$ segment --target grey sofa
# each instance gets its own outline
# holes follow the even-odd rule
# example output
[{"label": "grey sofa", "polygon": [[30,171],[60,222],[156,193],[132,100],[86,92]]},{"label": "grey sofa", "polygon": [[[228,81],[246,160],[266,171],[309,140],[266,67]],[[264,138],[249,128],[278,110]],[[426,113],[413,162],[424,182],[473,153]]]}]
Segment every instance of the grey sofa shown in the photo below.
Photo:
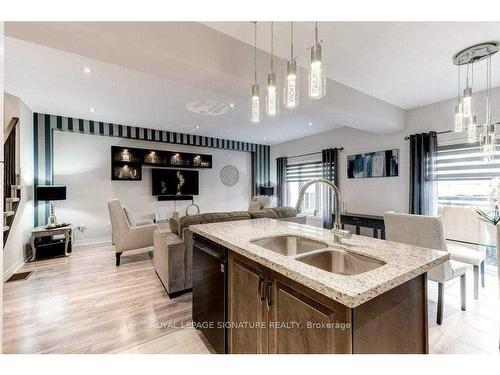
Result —
[{"label": "grey sofa", "polygon": [[154,234],[154,267],[157,274],[165,288],[169,296],[172,298],[192,289],[193,246],[193,233],[189,230],[189,226],[199,224],[240,220],[247,220],[261,218],[270,218],[306,224],[306,216],[298,216],[296,210],[291,207],[281,207],[279,208],[267,208],[256,212],[238,211],[231,212],[209,213],[182,217],[178,220],[170,219],[169,223],[170,227],[170,232],[158,229]]}]

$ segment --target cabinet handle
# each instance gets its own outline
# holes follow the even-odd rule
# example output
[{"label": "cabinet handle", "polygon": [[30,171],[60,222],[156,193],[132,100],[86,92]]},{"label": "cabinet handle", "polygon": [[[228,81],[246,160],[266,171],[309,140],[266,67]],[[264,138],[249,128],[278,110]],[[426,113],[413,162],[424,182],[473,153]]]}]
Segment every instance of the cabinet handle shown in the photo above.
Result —
[{"label": "cabinet handle", "polygon": [[261,304],[264,301],[265,297],[265,282],[266,280],[263,275],[260,275],[259,278],[259,292]]},{"label": "cabinet handle", "polygon": [[268,280],[267,279],[266,292],[266,304],[267,308],[270,312],[271,309],[272,303],[272,281]]}]

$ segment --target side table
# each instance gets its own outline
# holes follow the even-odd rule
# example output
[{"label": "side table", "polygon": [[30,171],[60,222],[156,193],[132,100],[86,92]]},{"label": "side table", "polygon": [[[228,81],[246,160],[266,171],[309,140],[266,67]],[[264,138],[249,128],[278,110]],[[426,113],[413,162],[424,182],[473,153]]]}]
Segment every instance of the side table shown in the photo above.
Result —
[{"label": "side table", "polygon": [[71,237],[73,227],[70,225],[64,227],[52,229],[48,229],[44,226],[39,226],[32,229],[30,242],[32,251],[32,258],[29,260],[31,261],[35,260],[36,256],[36,252],[35,241],[36,238],[52,236],[57,235],[64,235],[65,239],[65,244],[64,255],[68,257],[68,249],[69,241]]}]

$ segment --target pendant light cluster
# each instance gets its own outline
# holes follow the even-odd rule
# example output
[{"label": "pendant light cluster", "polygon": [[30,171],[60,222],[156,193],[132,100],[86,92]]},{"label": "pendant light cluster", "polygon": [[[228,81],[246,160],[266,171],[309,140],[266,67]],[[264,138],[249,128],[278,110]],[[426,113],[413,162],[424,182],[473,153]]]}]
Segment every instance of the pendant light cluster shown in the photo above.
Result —
[{"label": "pendant light cluster", "polygon": [[[322,62],[322,51],[321,42],[318,38],[318,25],[315,21],[315,40],[313,45],[310,49],[311,55],[310,59],[309,80],[308,94],[311,99],[320,99],[326,95],[326,81],[325,68]],[[284,106],[289,109],[295,109],[299,104],[299,78],[296,58],[294,55],[293,32],[293,21],[290,24],[290,56],[287,60],[285,74],[283,90],[283,98]],[[272,118],[278,116],[280,104],[277,84],[276,73],[274,69],[274,22],[271,22],[271,52],[270,71],[267,76],[267,85],[265,102],[267,115]],[[252,87],[251,110],[252,122],[256,123],[260,122],[260,108],[259,87],[257,83],[257,22],[254,22],[254,83]]]},{"label": "pendant light cluster", "polygon": [[[467,48],[455,55],[453,59],[454,64],[458,66],[458,88],[457,103],[455,107],[454,127],[454,131],[458,133],[466,132],[466,142],[473,143],[479,141],[483,155],[483,159],[487,162],[493,163],[497,140],[496,141],[497,134],[496,123],[492,122],[491,115],[491,56],[499,50],[497,43],[484,43]],[[474,107],[473,96],[474,72],[474,64],[485,59],[487,64],[486,85],[486,108],[484,116],[484,123],[478,126],[477,114]],[[461,86],[462,79],[461,72],[461,67],[465,65],[465,87],[462,93]]]}]

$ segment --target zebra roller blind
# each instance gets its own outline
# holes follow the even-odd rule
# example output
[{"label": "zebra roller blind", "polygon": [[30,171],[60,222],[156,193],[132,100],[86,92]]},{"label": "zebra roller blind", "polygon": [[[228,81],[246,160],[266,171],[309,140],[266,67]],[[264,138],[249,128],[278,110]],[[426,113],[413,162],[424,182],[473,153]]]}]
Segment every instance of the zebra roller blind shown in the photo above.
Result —
[{"label": "zebra roller blind", "polygon": [[500,177],[500,145],[496,146],[495,158],[493,163],[486,163],[483,159],[483,157],[479,143],[470,143],[465,144],[459,144],[442,146],[438,146],[438,152],[436,174],[437,181],[441,181],[481,180],[488,180],[495,177]]},{"label": "zebra roller blind", "polygon": [[438,184],[438,202],[442,205],[467,206],[476,207],[485,206],[489,206],[489,190],[490,180],[495,177],[500,177],[500,148],[497,146],[495,159],[493,163],[486,163],[483,159],[480,146],[477,142],[472,144],[458,144],[454,145],[438,146],[438,153],[436,169],[436,176]]},{"label": "zebra roller blind", "polygon": [[306,182],[312,179],[322,178],[322,161],[310,161],[312,162],[307,162],[292,164],[287,165],[286,172],[286,182]]}]

